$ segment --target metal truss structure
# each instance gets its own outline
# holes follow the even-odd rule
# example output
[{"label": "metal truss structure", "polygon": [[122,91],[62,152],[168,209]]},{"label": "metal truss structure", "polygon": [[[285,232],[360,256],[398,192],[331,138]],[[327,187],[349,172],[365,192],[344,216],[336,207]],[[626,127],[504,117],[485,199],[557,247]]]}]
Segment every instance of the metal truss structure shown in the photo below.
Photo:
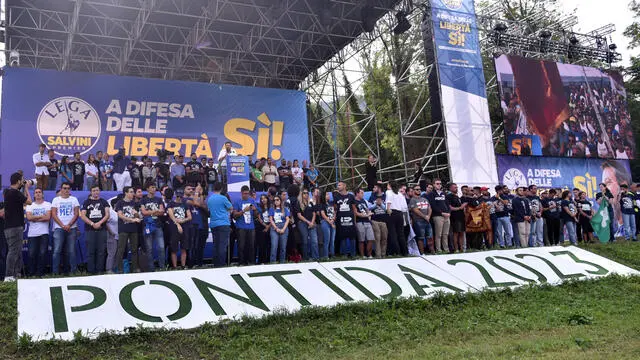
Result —
[{"label": "metal truss structure", "polygon": [[[320,107],[322,116],[311,118],[310,125],[312,148],[312,160],[321,173],[322,183],[330,186],[341,180],[353,187],[366,186],[364,165],[367,160],[366,156],[353,154],[353,147],[365,148],[367,154],[373,154],[378,158],[379,178],[385,180],[410,181],[415,171],[415,164],[420,164],[426,177],[442,172],[448,173],[448,163],[438,162],[438,156],[447,153],[442,122],[427,124],[420,120],[431,110],[427,78],[434,69],[434,64],[425,64],[424,51],[417,51],[402,74],[393,79],[394,99],[398,114],[398,128],[401,152],[399,162],[385,163],[381,154],[381,141],[383,130],[379,128],[375,104],[367,104],[362,97],[364,83],[371,74],[370,56],[372,48],[380,51],[384,45],[381,37],[392,33],[395,22],[391,13],[385,21],[381,21],[373,32],[361,35],[303,82],[302,90],[306,91],[312,108]],[[409,20],[414,23],[423,16],[423,12],[405,3],[399,5],[396,10],[405,10],[409,15]],[[404,110],[400,104],[403,93],[409,87],[417,94],[411,107]],[[367,131],[375,134],[375,143],[370,143],[361,136]],[[351,134],[348,143],[340,145],[337,137]],[[420,26],[414,25],[409,31],[420,37]],[[411,140],[418,141],[421,149],[409,149]],[[321,154],[329,150],[335,155],[331,158],[321,159]],[[352,97],[356,97],[359,107],[353,110],[350,105]],[[347,116],[346,122],[339,123],[338,116]],[[351,86],[351,93],[347,94],[344,89]],[[422,50],[422,41],[418,44]]]},{"label": "metal truss structure", "polygon": [[41,68],[157,78],[292,89],[298,88],[300,82],[363,32],[363,15],[375,21],[389,11],[399,0],[186,0],[6,0],[7,51],[18,51],[20,66]]}]

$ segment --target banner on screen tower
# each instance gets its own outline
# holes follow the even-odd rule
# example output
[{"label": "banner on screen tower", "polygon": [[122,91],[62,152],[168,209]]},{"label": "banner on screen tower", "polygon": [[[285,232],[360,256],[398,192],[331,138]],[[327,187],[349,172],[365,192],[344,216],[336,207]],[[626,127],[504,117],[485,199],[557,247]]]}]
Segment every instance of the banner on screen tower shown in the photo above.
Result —
[{"label": "banner on screen tower", "polygon": [[[614,199],[619,194],[621,184],[630,185],[632,181],[629,160],[582,159],[555,157],[533,157],[498,155],[498,172],[500,183],[505,185],[512,189],[522,186],[535,185],[539,188],[551,188],[569,190],[576,188],[586,193],[587,199],[592,200],[593,206],[597,207],[593,201],[600,190],[598,185],[603,182],[611,192]],[[613,202],[614,223],[622,223],[622,218],[620,207],[617,202]]]},{"label": "banner on screen tower", "polygon": [[36,152],[39,143],[44,143],[60,156],[81,153],[85,159],[88,154],[102,151],[114,155],[120,146],[125,146],[128,156],[156,156],[156,149],[163,149],[188,155],[195,152],[199,157],[216,158],[225,141],[230,141],[239,154],[256,158],[265,157],[295,159],[309,159],[309,149],[305,93],[297,91],[151,79],[21,68],[6,68],[3,80],[2,103],[2,135],[0,139],[0,157],[4,186],[8,181],[8,174],[22,168],[28,178],[33,174],[32,154]]},{"label": "banner on screen tower", "polygon": [[474,0],[431,0],[431,24],[424,24],[433,31],[430,38],[425,37],[427,56],[431,56],[430,52],[434,54],[437,66],[437,76],[440,86],[436,92],[432,91],[434,119],[441,119],[445,122],[448,153],[452,181],[473,186],[493,186],[497,181],[497,173],[483,69],[474,4]]}]

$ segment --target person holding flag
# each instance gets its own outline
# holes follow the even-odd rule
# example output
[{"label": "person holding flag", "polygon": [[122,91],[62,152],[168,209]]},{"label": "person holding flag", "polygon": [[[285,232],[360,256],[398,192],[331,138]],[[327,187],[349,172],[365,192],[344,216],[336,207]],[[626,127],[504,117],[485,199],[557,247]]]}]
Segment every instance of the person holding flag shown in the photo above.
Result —
[{"label": "person holding flag", "polygon": [[594,232],[601,243],[608,243],[611,236],[610,227],[611,222],[610,211],[610,206],[607,196],[603,196],[603,193],[598,193],[596,197],[596,201],[599,206],[597,211],[592,215],[590,222]]}]

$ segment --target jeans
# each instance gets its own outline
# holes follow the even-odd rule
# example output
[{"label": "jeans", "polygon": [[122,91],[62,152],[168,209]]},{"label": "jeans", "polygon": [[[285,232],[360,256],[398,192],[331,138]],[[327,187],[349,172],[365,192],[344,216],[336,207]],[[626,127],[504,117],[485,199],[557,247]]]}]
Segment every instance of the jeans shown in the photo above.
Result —
[{"label": "jeans", "polygon": [[43,276],[49,240],[49,235],[47,234],[37,236],[28,238],[29,271],[29,276]]},{"label": "jeans", "polygon": [[635,218],[635,214],[624,214],[623,212],[622,216],[623,220],[623,224],[625,231],[625,238],[628,240],[635,240],[636,226]]},{"label": "jeans", "polygon": [[4,230],[4,234],[6,239],[7,248],[6,269],[5,273],[7,277],[19,277],[21,273],[23,261],[22,258],[22,244],[24,228],[22,225],[18,227],[14,227]]},{"label": "jeans", "polygon": [[576,223],[572,221],[566,221],[565,224],[570,239],[570,243],[573,245],[577,245],[577,244]]},{"label": "jeans", "polygon": [[53,235],[53,250],[52,273],[55,274],[60,274],[60,264],[63,247],[70,267],[69,272],[74,273],[76,270],[76,253],[75,248],[77,232],[77,228],[71,228],[69,232],[64,231],[62,228],[55,228]]},{"label": "jeans", "polygon": [[500,247],[508,246],[512,246],[513,230],[511,223],[510,218],[506,216],[496,218],[497,222],[496,232],[498,233],[498,243]]},{"label": "jeans", "polygon": [[283,234],[279,234],[273,229],[270,230],[271,241],[271,245],[270,262],[275,264],[277,255],[280,263],[285,263],[286,259],[286,253],[288,234],[289,230],[286,228]]},{"label": "jeans", "polygon": [[255,229],[238,229],[236,230],[238,242],[238,249],[239,265],[255,265]]},{"label": "jeans", "polygon": [[219,267],[226,266],[227,262],[227,250],[229,242],[229,238],[231,230],[230,226],[226,225],[222,226],[214,227],[211,230],[213,238],[214,247],[213,252],[213,257],[214,267]]},{"label": "jeans", "polygon": [[149,271],[155,271],[154,259],[153,244],[155,243],[157,247],[159,268],[163,270],[165,269],[165,261],[166,257],[165,252],[165,245],[163,229],[158,224],[154,231],[149,234],[145,234],[144,237],[145,250],[147,257],[147,264]]},{"label": "jeans", "polygon": [[104,272],[106,254],[107,230],[91,231],[85,231],[85,236],[87,252],[87,271],[91,274],[101,273]]},{"label": "jeans", "polygon": [[308,224],[304,222],[300,221],[298,224],[298,228],[300,232],[302,243],[303,251],[302,255],[304,260],[312,259],[316,260],[319,258],[318,251],[317,225],[312,228],[310,228]]},{"label": "jeans", "polygon": [[320,254],[322,258],[327,258],[334,255],[335,253],[334,245],[336,233],[336,228],[331,226],[327,221],[323,220],[321,222],[321,230],[323,234],[323,248],[321,254]]},{"label": "jeans", "polygon": [[49,176],[47,188],[45,190],[51,191],[55,191],[57,188],[57,181],[58,177],[53,177]]},{"label": "jeans", "polygon": [[86,190],[89,191],[91,190],[91,188],[93,185],[98,183],[96,178],[95,177],[87,176],[85,184]]},{"label": "jeans", "polygon": [[530,231],[530,238],[531,240],[529,245],[535,247],[539,247],[544,246],[544,221],[542,218],[534,219],[532,218],[531,226]]},{"label": "jeans", "polygon": [[425,241],[427,238],[431,238],[432,236],[432,231],[430,223],[428,221],[421,219],[416,219],[413,223],[413,227],[415,234],[416,240],[421,240]]}]

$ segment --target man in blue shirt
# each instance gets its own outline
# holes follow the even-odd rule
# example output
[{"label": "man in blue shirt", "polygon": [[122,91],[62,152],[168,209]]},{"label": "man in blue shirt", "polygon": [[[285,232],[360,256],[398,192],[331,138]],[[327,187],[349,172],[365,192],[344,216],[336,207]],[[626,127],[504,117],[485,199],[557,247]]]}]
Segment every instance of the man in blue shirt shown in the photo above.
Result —
[{"label": "man in blue shirt", "polygon": [[250,197],[250,188],[246,185],[241,188],[241,198],[234,203],[233,210],[233,217],[235,220],[237,237],[238,239],[238,247],[239,265],[255,265],[255,230],[254,219],[256,215],[256,209],[254,199]]},{"label": "man in blue shirt", "polygon": [[214,266],[219,267],[226,266],[227,262],[227,250],[230,232],[230,218],[229,213],[232,209],[232,205],[228,198],[220,194],[223,186],[221,182],[216,182],[214,185],[214,193],[207,199],[207,205],[210,212],[210,220],[209,224],[212,233],[214,245],[214,251],[213,255],[214,259]]},{"label": "man in blue shirt", "polygon": [[170,174],[172,182],[172,186],[174,190],[178,189],[182,189],[186,186],[185,179],[186,169],[183,163],[184,157],[180,154],[176,154],[175,158],[175,162],[171,165],[170,170]]}]

